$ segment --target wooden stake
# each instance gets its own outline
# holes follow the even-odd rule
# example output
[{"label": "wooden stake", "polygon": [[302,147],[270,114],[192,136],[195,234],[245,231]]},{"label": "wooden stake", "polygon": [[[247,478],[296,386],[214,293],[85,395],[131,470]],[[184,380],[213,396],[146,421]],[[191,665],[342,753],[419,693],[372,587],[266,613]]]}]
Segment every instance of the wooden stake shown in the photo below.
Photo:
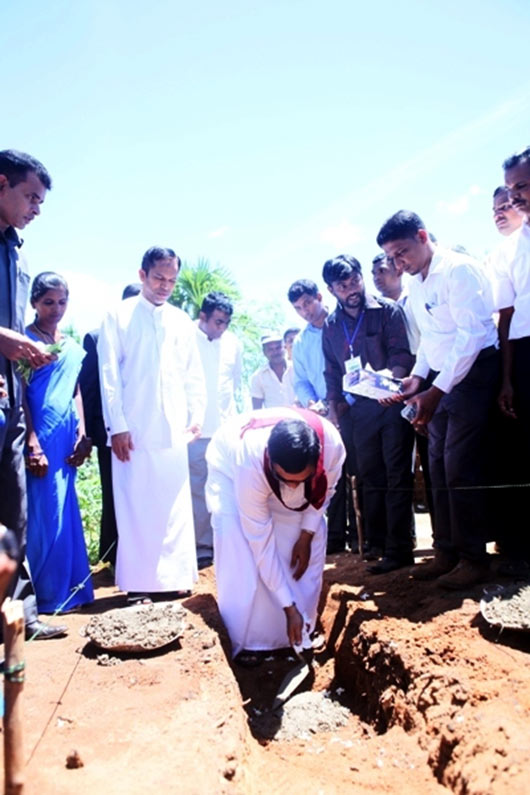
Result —
[{"label": "wooden stake", "polygon": [[356,476],[351,476],[351,482],[353,503],[356,520],[358,544],[359,548],[359,554],[362,560],[363,553],[364,541],[363,525],[359,502],[357,480]]},{"label": "wooden stake", "polygon": [[23,709],[22,698],[25,673],[24,650],[24,617],[22,601],[6,598],[2,607],[5,652],[4,719],[4,757],[5,779],[5,795],[18,795],[23,792],[25,770],[23,740]]}]

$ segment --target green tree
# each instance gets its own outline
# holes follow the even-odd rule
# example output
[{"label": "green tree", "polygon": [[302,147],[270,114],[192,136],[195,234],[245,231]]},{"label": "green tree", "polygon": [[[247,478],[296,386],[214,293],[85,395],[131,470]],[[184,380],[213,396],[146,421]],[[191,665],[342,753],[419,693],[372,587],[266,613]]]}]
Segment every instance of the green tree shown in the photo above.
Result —
[{"label": "green tree", "polygon": [[216,290],[225,294],[235,302],[240,298],[240,293],[235,281],[228,270],[220,266],[212,266],[207,259],[199,258],[194,266],[183,261],[175,288],[169,302],[185,311],[194,319],[198,317],[203,298],[208,292]]}]

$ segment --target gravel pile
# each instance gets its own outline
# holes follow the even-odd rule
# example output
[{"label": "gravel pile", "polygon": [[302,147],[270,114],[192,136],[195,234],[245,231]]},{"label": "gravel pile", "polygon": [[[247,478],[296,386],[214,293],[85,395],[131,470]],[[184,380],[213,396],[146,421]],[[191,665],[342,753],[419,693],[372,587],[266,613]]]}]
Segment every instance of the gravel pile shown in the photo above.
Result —
[{"label": "gravel pile", "polygon": [[276,713],[268,712],[261,714],[257,713],[251,719],[252,725],[255,732],[264,738],[282,741],[298,739],[312,739],[316,734],[333,731],[347,723],[350,717],[349,710],[331,698],[327,693],[317,692],[304,692],[294,696]]},{"label": "gravel pile", "polygon": [[186,610],[180,604],[173,602],[165,602],[146,605],[138,605],[109,611],[101,615],[92,617],[85,630],[85,634],[94,644],[107,651],[136,652],[147,651],[163,647],[181,637],[186,625]]},{"label": "gravel pile", "polygon": [[498,594],[491,595],[481,601],[481,612],[485,619],[493,625],[509,629],[519,629],[530,630],[530,584],[520,585],[512,585],[502,588]]}]

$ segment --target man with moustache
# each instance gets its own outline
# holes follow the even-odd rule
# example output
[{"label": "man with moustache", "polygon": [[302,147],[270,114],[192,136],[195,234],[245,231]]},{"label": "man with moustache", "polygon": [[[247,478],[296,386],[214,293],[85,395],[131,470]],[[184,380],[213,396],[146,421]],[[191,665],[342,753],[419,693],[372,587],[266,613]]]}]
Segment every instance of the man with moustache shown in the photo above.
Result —
[{"label": "man with moustache", "polygon": [[493,214],[494,222],[501,235],[507,237],[520,228],[523,221],[523,217],[511,203],[506,186],[498,186],[493,193]]},{"label": "man with moustache", "polygon": [[352,439],[363,496],[363,514],[369,546],[384,548],[383,558],[368,570],[375,574],[385,573],[413,564],[412,509],[412,454],[414,439],[412,427],[400,415],[399,405],[383,406],[378,401],[360,396],[350,396],[350,406],[342,390],[343,374],[354,366],[370,367],[375,371],[390,370],[395,378],[403,378],[410,372],[414,359],[410,352],[402,309],[395,303],[366,293],[359,262],[352,256],[342,255],[324,263],[323,278],[338,303],[336,310],[329,316],[323,330],[323,346],[327,395],[330,405],[330,419],[337,424],[342,416],[349,412],[353,429]]},{"label": "man with moustache", "polygon": [[469,256],[434,246],[424,224],[417,214],[402,209],[384,223],[377,237],[377,242],[389,258],[413,277],[409,283],[409,299],[422,336],[412,375],[404,380],[401,398],[416,410],[414,426],[429,428],[429,457],[434,503],[434,559],[415,570],[413,577],[423,580],[436,579],[439,586],[456,589],[468,587],[486,578],[488,571],[485,541],[487,522],[484,485],[487,481],[487,427],[497,383],[498,366],[497,335],[492,319],[491,292],[483,268]]},{"label": "man with moustache", "polygon": [[67,627],[46,624],[38,620],[37,604],[28,563],[25,557],[27,518],[26,487],[24,455],[26,428],[22,403],[22,382],[15,363],[25,359],[35,368],[49,363],[53,358],[44,352],[23,333],[25,326],[25,311],[30,278],[21,249],[23,243],[15,230],[25,228],[40,212],[40,208],[51,185],[50,175],[40,162],[28,154],[12,150],[2,150],[0,154],[0,379],[5,385],[5,391],[0,397],[0,478],[0,522],[13,532],[20,548],[20,561],[15,581],[11,586],[13,599],[23,599],[26,633],[27,638],[46,639],[65,634]]},{"label": "man with moustache", "polygon": [[196,330],[190,318],[181,310],[168,304],[178,276],[180,260],[171,248],[152,247],[144,254],[139,272],[142,289],[140,295],[121,302],[103,321],[98,342],[98,353],[104,418],[112,452],[112,480],[119,541],[116,562],[116,580],[119,587],[128,593],[128,602],[147,602],[153,594],[189,591],[197,577],[192,508],[188,469],[187,442],[199,437],[206,403],[206,395],[203,372],[196,341]]},{"label": "man with moustache", "polygon": [[257,369],[250,378],[250,390],[253,409],[268,408],[294,405],[296,398],[294,388],[293,369],[291,363],[287,361],[283,338],[281,334],[270,333],[262,336],[261,340],[263,354],[267,360],[267,364]]},{"label": "man with moustache", "polygon": [[[518,475],[524,484],[530,481],[530,469],[528,454],[530,447],[530,147],[508,158],[503,164],[506,188],[510,202],[523,219],[522,225],[505,241],[494,260],[495,273],[494,288],[495,308],[499,310],[499,335],[502,357],[502,384],[498,400],[502,412],[518,423],[519,448],[522,454],[518,457],[521,470]],[[519,539],[517,545],[526,562],[530,562],[530,546],[526,539]]]}]

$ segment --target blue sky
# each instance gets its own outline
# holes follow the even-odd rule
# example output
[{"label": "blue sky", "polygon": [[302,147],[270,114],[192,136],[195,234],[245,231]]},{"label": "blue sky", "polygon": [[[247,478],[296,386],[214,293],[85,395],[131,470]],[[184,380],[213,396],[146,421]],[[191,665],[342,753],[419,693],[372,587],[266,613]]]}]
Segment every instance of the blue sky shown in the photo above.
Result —
[{"label": "blue sky", "polygon": [[142,252],[152,244],[170,246],[191,263],[201,255],[230,269],[246,297],[284,303],[290,282],[304,276],[319,281],[323,260],[341,252],[354,253],[369,272],[377,230],[388,215],[404,206],[418,212],[441,241],[462,244],[479,257],[499,242],[490,213],[492,191],[502,179],[501,160],[530,142],[530,4],[527,0],[419,2],[310,2],[166,2],[55,0],[20,3],[3,0],[0,57],[3,79],[2,146],[30,151],[47,165],[55,182],[41,215],[24,233],[32,274],[44,269],[58,270],[70,280],[72,297],[68,319],[82,331],[98,323],[104,307],[116,300],[124,284],[135,279]]}]

